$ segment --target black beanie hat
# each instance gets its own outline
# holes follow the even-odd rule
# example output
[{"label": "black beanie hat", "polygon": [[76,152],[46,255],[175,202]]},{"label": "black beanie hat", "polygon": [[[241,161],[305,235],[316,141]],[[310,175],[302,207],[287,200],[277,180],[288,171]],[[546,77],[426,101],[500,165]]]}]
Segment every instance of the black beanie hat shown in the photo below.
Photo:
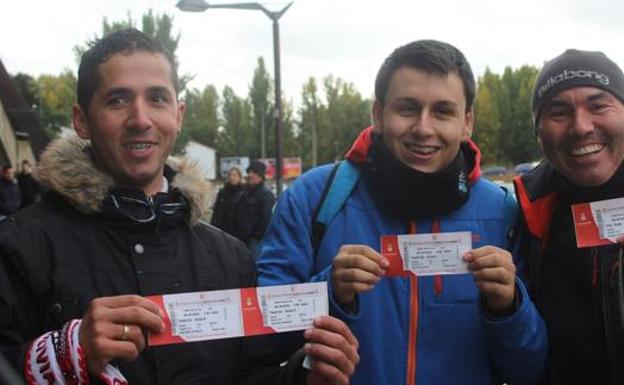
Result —
[{"label": "black beanie hat", "polygon": [[620,68],[602,52],[594,51],[585,51],[573,49],[568,49],[562,54],[547,62],[543,67],[538,76],[534,86],[532,98],[532,112],[535,132],[537,133],[537,125],[540,111],[544,104],[562,91],[575,87],[584,86],[597,87],[609,92],[624,103],[624,74]]},{"label": "black beanie hat", "polygon": [[247,169],[247,172],[251,171],[260,176],[265,179],[266,167],[265,163],[259,160],[253,160]]}]

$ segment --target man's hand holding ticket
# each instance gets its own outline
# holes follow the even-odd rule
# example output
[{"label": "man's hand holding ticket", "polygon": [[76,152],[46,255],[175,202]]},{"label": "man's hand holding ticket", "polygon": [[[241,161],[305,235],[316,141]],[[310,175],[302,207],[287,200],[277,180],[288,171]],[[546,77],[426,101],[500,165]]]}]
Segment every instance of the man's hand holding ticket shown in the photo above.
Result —
[{"label": "man's hand holding ticket", "polygon": [[473,275],[476,286],[484,297],[488,307],[494,314],[506,312],[513,304],[515,296],[515,281],[516,269],[509,252],[494,246],[485,246],[472,250],[471,232],[456,232],[451,233],[417,234],[381,237],[381,253],[365,245],[343,245],[333,262],[332,284],[336,301],[343,305],[353,304],[356,294],[374,289],[375,285],[384,277],[404,276],[411,274],[418,276],[460,274],[469,273]]},{"label": "man's hand holding ticket", "polygon": [[150,330],[147,341],[152,346],[264,334],[270,334],[305,329],[304,336],[307,341],[302,351],[309,357],[309,372],[306,380],[308,385],[334,384],[339,385],[347,384],[359,361],[357,341],[347,326],[341,321],[328,315],[327,282],[260,287],[204,292],[176,294],[145,297],[158,306],[164,322],[164,329],[160,334]]}]

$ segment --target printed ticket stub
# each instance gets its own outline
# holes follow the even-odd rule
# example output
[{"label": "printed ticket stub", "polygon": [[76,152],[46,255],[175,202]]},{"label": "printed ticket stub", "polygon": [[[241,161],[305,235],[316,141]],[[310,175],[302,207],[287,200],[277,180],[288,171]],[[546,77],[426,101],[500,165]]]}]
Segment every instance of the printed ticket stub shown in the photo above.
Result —
[{"label": "printed ticket stub", "polygon": [[386,276],[402,276],[410,272],[418,276],[446,274],[462,274],[468,272],[467,264],[463,259],[463,254],[472,249],[472,240],[470,232],[451,232],[447,233],[417,234],[390,236],[382,236],[381,242],[382,255],[390,261],[390,266],[386,270]]},{"label": "printed ticket stub", "polygon": [[318,282],[290,285],[272,286],[154,296],[146,297],[160,307],[164,315],[165,331],[160,334],[149,333],[148,344],[152,346],[217,339],[268,334],[305,329],[312,325],[314,317],[328,314],[327,282]]},{"label": "printed ticket stub", "polygon": [[572,206],[572,211],[577,243],[577,247],[581,248],[615,243],[617,237],[624,234],[624,198],[613,199],[593,202],[576,204]]}]

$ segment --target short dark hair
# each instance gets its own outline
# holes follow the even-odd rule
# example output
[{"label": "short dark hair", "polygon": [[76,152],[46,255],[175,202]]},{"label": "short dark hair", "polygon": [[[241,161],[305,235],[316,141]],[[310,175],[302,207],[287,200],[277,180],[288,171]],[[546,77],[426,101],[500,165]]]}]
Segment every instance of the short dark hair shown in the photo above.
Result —
[{"label": "short dark hair", "polygon": [[472,108],[475,96],[475,79],[469,63],[463,53],[455,47],[447,43],[434,40],[418,40],[399,47],[392,52],[385,60],[379,70],[375,82],[375,97],[383,106],[389,86],[390,81],[394,73],[400,68],[407,67],[434,74],[446,75],[456,70],[463,83],[466,102],[466,112]]},{"label": "short dark hair", "polygon": [[5,172],[10,169],[13,169],[13,166],[11,164],[7,164],[2,167],[2,171]]},{"label": "short dark hair", "polygon": [[79,106],[83,111],[87,111],[94,93],[98,87],[100,82],[100,76],[98,71],[98,67],[116,54],[122,54],[126,55],[138,52],[144,52],[162,54],[170,64],[171,70],[171,80],[177,93],[179,90],[176,64],[173,56],[158,40],[152,39],[136,29],[130,28],[110,33],[102,38],[89,43],[89,49],[82,56],[78,71],[77,90],[77,97]]}]

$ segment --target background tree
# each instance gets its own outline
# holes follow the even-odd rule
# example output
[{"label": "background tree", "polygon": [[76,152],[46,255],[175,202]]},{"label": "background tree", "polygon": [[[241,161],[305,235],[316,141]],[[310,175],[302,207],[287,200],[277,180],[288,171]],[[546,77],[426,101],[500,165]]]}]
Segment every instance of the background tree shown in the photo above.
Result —
[{"label": "background tree", "polygon": [[326,76],[324,80],[326,107],[323,121],[325,122],[319,131],[320,142],[319,163],[326,163],[341,159],[350,147],[360,131],[371,124],[371,115],[370,111],[371,101],[362,97],[353,84],[332,76]]},{"label": "background tree", "polygon": [[[166,13],[160,14],[155,13],[150,9],[147,13],[143,14],[141,20],[141,31],[149,37],[157,40],[173,55],[176,68],[178,67],[178,59],[176,54],[180,38],[180,33],[176,35],[173,31],[173,16]],[[109,21],[105,16],[102,21],[101,35],[94,35],[94,40],[116,31],[129,28],[137,28],[137,22],[133,19],[128,11],[126,20]],[[188,74],[179,74],[178,85],[178,90],[183,91],[193,76]],[[74,50],[78,64],[82,55],[87,49],[90,42],[85,43],[87,44],[74,46]]]},{"label": "background tree", "polygon": [[249,89],[249,98],[252,108],[252,129],[257,139],[258,147],[250,156],[254,158],[266,157],[267,153],[266,149],[274,146],[274,142],[269,142],[269,131],[274,130],[274,121],[273,116],[274,106],[272,102],[273,96],[271,85],[272,81],[267,71],[263,57],[257,58],[257,65],[255,69],[251,85]]},{"label": "background tree", "polygon": [[302,103],[299,109],[299,142],[304,150],[301,153],[304,168],[314,167],[318,165],[318,143],[319,139],[318,130],[322,128],[323,124],[322,120],[325,113],[325,107],[322,103],[318,95],[318,90],[315,78],[310,77],[307,82],[303,85],[301,97]]},{"label": "background tree", "polygon": [[11,77],[13,82],[17,89],[20,94],[26,103],[33,108],[37,108],[38,103],[37,86],[36,81],[32,76],[23,73],[19,73]]},{"label": "background tree", "polygon": [[186,113],[182,131],[176,142],[174,153],[182,153],[189,140],[194,140],[200,143],[213,148],[218,149],[218,131],[220,124],[219,115],[220,99],[216,88],[212,85],[207,85],[203,91],[196,89],[187,90],[184,95],[183,99],[186,104]]},{"label": "background tree", "polygon": [[236,95],[233,89],[229,86],[225,86],[222,94],[223,100],[222,104],[223,128],[219,133],[218,148],[220,152],[220,156],[252,156],[257,148],[256,146],[257,140],[253,133],[251,119],[251,105],[248,100],[242,98]]},{"label": "background tree", "polygon": [[541,154],[534,135],[530,106],[531,90],[538,72],[536,67],[526,65],[517,69],[505,68],[502,76],[492,73],[488,70],[478,79],[477,99],[475,103],[476,122],[474,139],[480,146],[484,155],[484,164],[498,163],[508,165],[532,161],[539,159]]}]

